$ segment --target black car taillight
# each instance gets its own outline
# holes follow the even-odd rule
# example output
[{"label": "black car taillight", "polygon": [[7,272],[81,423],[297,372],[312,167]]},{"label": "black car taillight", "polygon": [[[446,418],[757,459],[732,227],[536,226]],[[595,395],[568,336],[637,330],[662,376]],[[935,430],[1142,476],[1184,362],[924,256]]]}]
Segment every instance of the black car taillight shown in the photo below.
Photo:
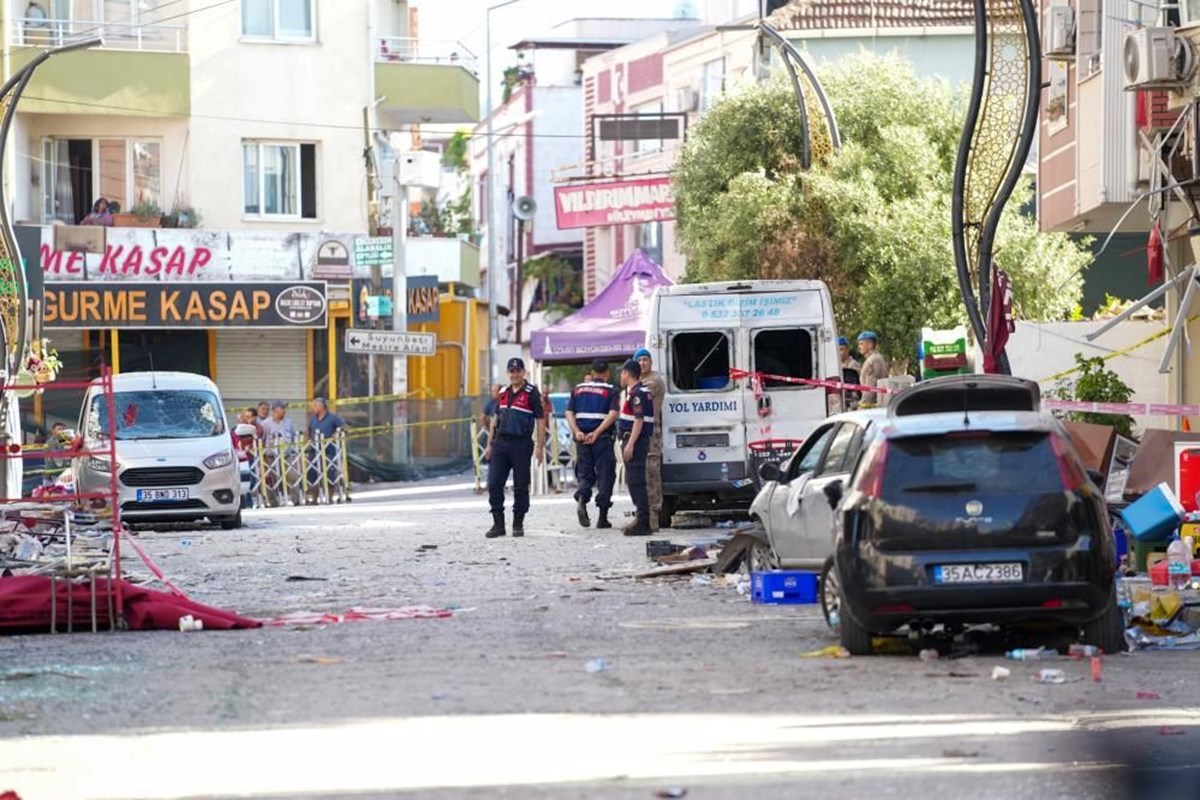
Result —
[{"label": "black car taillight", "polygon": [[857,490],[868,496],[877,498],[882,496],[884,474],[888,449],[888,442],[884,440],[876,445],[869,454],[867,460],[864,464],[856,482]]}]

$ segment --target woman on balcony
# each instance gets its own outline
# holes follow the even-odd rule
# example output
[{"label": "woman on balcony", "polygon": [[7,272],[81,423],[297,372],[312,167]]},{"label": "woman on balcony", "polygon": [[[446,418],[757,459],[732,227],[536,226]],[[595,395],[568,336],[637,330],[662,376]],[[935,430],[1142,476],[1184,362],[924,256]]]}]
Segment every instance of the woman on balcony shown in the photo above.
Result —
[{"label": "woman on balcony", "polygon": [[84,217],[80,224],[82,225],[105,226],[111,227],[114,223],[107,199],[103,197],[99,197],[94,204],[91,213]]}]

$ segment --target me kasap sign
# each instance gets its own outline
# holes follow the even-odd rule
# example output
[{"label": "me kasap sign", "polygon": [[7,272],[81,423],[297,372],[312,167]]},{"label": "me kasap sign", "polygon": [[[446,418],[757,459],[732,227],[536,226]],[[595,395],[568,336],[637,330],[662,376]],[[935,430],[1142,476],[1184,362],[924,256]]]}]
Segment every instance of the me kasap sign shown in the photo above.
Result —
[{"label": "me kasap sign", "polygon": [[668,177],[613,182],[577,184],[556,187],[554,191],[558,229],[598,227],[663,221],[675,218],[671,183]]}]

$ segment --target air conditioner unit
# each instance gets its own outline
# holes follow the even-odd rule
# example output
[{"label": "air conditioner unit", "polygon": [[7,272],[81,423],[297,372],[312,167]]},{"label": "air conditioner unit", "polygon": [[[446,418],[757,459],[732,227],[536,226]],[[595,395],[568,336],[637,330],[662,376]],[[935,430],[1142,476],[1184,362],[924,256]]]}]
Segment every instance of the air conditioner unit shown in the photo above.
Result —
[{"label": "air conditioner unit", "polygon": [[690,112],[698,110],[699,104],[699,95],[697,89],[690,87],[686,87],[678,90],[677,95],[677,103],[679,112]]},{"label": "air conditioner unit", "polygon": [[1044,30],[1044,55],[1049,60],[1063,60],[1073,58],[1076,50],[1075,43],[1075,18],[1074,9],[1069,6],[1050,6],[1045,12]]},{"label": "air conditioner unit", "polygon": [[1176,36],[1173,27],[1149,27],[1135,30],[1127,34],[1124,46],[1124,64],[1126,88],[1134,89],[1178,86],[1191,78],[1195,71],[1195,56],[1190,42],[1185,38]]}]

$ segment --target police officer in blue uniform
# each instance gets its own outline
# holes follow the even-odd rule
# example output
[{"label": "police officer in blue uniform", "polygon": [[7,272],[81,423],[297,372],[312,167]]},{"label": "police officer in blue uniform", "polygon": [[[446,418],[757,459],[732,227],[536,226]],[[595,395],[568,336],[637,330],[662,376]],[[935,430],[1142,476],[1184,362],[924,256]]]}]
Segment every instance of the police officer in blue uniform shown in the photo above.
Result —
[{"label": "police officer in blue uniform", "polygon": [[596,490],[596,503],[599,513],[597,528],[603,529],[612,528],[608,516],[615,479],[616,465],[613,436],[619,411],[619,392],[609,381],[609,365],[601,358],[593,362],[591,377],[575,387],[568,402],[566,417],[576,443],[575,472],[579,488],[576,494],[578,522],[587,528],[590,524],[587,508],[594,486]]},{"label": "police officer in blue uniform", "polygon": [[622,531],[628,536],[649,536],[652,532],[650,521],[650,507],[647,482],[646,464],[654,429],[654,408],[650,393],[641,383],[641,368],[638,361],[631,359],[624,364],[621,374],[622,384],[626,389],[618,420],[618,430],[622,446],[622,454],[626,470],[626,482],[636,510],[636,521]]},{"label": "police officer in blue uniform", "polygon": [[496,400],[496,420],[490,427],[488,443],[484,456],[489,460],[488,489],[493,525],[485,534],[487,538],[505,537],[504,492],[510,471],[514,477],[513,537],[524,536],[523,521],[529,509],[529,493],[531,477],[531,457],[542,463],[545,450],[545,411],[541,395],[537,388],[526,381],[525,365],[521,358],[511,358],[507,364],[510,385],[501,390]]}]

